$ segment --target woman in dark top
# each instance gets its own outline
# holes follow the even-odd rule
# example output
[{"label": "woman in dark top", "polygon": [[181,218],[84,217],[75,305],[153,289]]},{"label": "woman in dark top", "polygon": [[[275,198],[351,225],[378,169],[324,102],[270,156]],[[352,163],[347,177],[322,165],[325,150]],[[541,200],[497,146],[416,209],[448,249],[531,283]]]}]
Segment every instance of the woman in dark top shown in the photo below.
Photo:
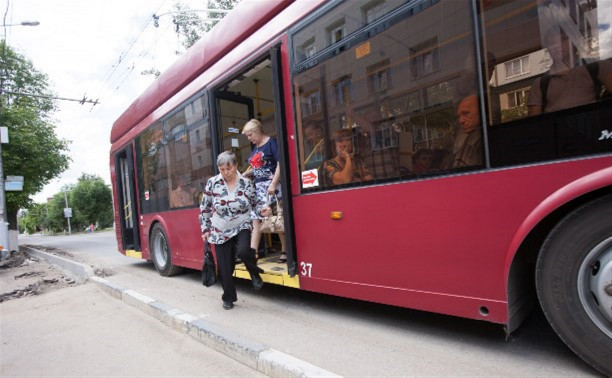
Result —
[{"label": "woman in dark top", "polygon": [[[264,134],[263,127],[259,120],[253,119],[245,124],[242,132],[254,146],[253,150],[248,160],[255,183],[256,193],[257,200],[261,203],[268,203],[268,197],[272,198],[270,205],[277,201],[277,206],[283,206],[280,202],[281,194],[279,185],[280,177],[280,171],[278,149],[278,145],[276,139]],[[261,233],[260,228],[263,217],[253,211],[251,217],[253,221],[253,230],[251,240],[251,248],[256,252],[261,238]],[[279,232],[279,236],[282,251],[278,262],[283,263],[287,261],[285,245],[285,237],[284,233]]]}]

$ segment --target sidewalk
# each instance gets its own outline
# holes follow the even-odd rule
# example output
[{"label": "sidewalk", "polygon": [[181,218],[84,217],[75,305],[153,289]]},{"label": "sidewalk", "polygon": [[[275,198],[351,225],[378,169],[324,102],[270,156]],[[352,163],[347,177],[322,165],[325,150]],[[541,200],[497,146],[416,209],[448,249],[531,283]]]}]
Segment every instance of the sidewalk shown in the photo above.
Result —
[{"label": "sidewalk", "polygon": [[264,376],[252,369],[232,359],[174,331],[147,315],[108,296],[94,284],[90,282],[76,286],[67,287],[41,295],[21,298],[0,303],[1,312],[0,377],[16,376],[164,376],[168,377],[183,376]]},{"label": "sidewalk", "polygon": [[[204,318],[185,313],[155,299],[116,284],[107,279],[97,277],[89,266],[55,255],[27,247],[23,247],[31,254],[44,259],[96,284],[105,292],[110,295],[108,299],[114,298],[124,302],[144,314],[149,315],[151,321],[154,317],[168,327],[185,335],[189,335],[192,339],[213,349],[265,375],[275,377],[332,377],[338,375],[287,354],[271,348],[266,345],[237,334],[221,326],[208,322]],[[203,375],[200,371],[194,375]],[[204,373],[205,375],[218,375],[213,374]]]}]

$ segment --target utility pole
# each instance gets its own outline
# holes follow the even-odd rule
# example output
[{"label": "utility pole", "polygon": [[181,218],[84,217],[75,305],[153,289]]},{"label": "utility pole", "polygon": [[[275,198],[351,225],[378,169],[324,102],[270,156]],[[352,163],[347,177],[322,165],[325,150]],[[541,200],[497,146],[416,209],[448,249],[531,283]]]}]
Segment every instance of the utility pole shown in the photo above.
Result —
[{"label": "utility pole", "polygon": [[[5,191],[5,184],[3,164],[2,155],[2,142],[0,139],[0,247],[1,259],[5,259],[10,252],[9,242],[8,227],[6,212]],[[2,94],[2,90],[4,82],[4,77],[0,76],[0,95]],[[2,105],[2,101],[0,99],[0,109]]]},{"label": "utility pole", "polygon": [[[68,224],[68,234],[71,235],[71,224],[70,220],[71,216],[66,216]],[[69,209],[68,205],[67,192],[65,191],[64,190],[65,198],[66,209]],[[70,213],[69,215],[71,215]]]}]

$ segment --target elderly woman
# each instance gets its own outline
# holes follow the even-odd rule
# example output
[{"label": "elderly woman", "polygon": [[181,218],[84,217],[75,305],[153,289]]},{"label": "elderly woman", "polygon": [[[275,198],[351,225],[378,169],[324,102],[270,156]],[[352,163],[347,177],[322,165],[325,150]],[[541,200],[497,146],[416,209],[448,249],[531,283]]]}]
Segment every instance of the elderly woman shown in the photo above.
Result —
[{"label": "elderly woman", "polygon": [[228,310],[233,308],[233,304],[237,299],[236,289],[233,280],[233,272],[235,268],[235,259],[236,255],[243,261],[251,276],[253,286],[255,290],[259,290],[263,284],[260,274],[264,271],[257,267],[254,252],[249,248],[252,226],[250,212],[262,215],[269,215],[269,207],[258,206],[253,183],[241,175],[237,168],[237,161],[235,155],[227,151],[220,154],[217,159],[217,163],[220,174],[209,179],[200,206],[200,213],[199,217],[203,239],[216,246],[216,250],[218,269],[223,289],[222,301],[224,309]]},{"label": "elderly woman", "polygon": [[341,129],[336,131],[334,137],[337,156],[335,158],[325,161],[323,168],[326,180],[330,184],[337,185],[355,182],[373,180],[373,177],[368,170],[363,162],[353,156],[352,131],[348,129]]},{"label": "elderly woman", "polygon": [[[261,203],[268,203],[268,196],[280,200],[281,196],[281,192],[278,186],[280,179],[280,171],[278,149],[278,145],[275,138],[265,135],[263,129],[261,122],[255,119],[252,119],[245,124],[242,132],[254,146],[251,154],[248,160],[255,183],[257,200]],[[251,216],[253,221],[253,231],[251,239],[251,248],[256,252],[261,238],[261,233],[260,228],[263,217],[259,214],[252,212]],[[284,233],[279,233],[279,238],[281,242],[281,254],[278,263],[284,263],[287,261],[285,243],[285,237]],[[283,206],[279,202],[278,206]]]}]

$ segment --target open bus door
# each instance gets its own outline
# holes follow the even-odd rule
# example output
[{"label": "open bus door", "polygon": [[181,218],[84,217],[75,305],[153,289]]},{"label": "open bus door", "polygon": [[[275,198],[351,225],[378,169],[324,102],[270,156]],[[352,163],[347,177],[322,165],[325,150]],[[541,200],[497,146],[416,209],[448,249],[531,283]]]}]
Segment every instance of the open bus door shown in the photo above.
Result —
[{"label": "open bus door", "polygon": [[[262,277],[265,282],[294,287],[300,287],[296,275],[296,262],[293,239],[289,179],[289,169],[286,163],[287,144],[285,126],[285,110],[280,51],[280,45],[274,47],[266,54],[255,59],[241,73],[229,78],[214,91],[213,109],[216,113],[213,118],[218,121],[215,130],[218,149],[215,153],[231,149],[236,155],[240,172],[245,172],[253,146],[241,132],[244,125],[248,120],[255,118],[260,120],[265,134],[277,139],[279,147],[279,162],[281,169],[281,177],[282,203],[284,214],[287,262],[279,262],[281,248],[277,248],[280,244],[280,235],[268,234],[261,235],[268,247],[274,247],[274,251],[259,260],[258,264],[264,271]],[[251,278],[242,264],[236,266],[235,276],[243,278]]]},{"label": "open bus door", "polygon": [[118,206],[120,217],[120,226],[123,248],[127,254],[129,250],[136,251],[140,251],[140,236],[138,224],[138,209],[136,201],[135,180],[134,176],[135,174],[132,149],[132,145],[129,145],[115,155],[115,169],[116,175],[115,177],[118,196]]}]

